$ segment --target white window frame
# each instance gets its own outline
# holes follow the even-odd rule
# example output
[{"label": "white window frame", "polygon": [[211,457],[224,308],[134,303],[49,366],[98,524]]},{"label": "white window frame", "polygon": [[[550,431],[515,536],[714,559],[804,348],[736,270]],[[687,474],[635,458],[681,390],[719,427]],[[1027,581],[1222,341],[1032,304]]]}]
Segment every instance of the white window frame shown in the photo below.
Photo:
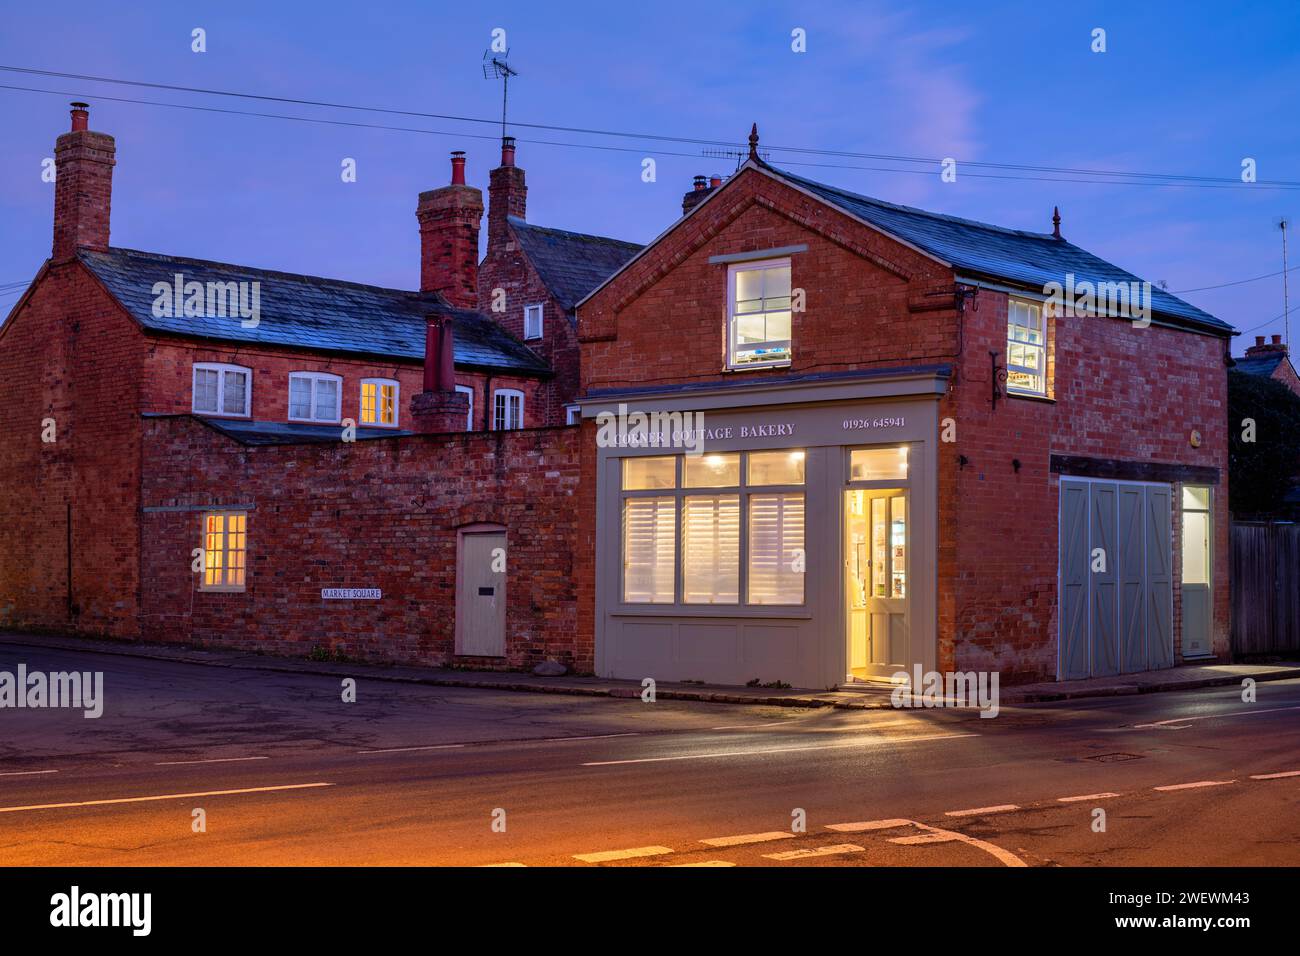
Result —
[{"label": "white window frame", "polygon": [[[543,303],[526,304],[524,308],[523,339],[528,340],[543,339],[544,319],[544,310]],[[530,320],[535,317],[536,325],[535,330],[530,330]]]},{"label": "white window frame", "polygon": [[466,426],[466,431],[474,432],[474,390],[471,386],[461,385],[455,385],[455,391],[461,393],[466,394],[468,398],[468,406]]},{"label": "white window frame", "polygon": [[576,425],[581,423],[581,407],[578,405],[570,405],[566,407],[566,416],[565,425]]},{"label": "white window frame", "polygon": [[[493,390],[492,415],[493,430],[515,430],[524,428],[525,400],[523,392],[517,389],[504,388]],[[506,398],[507,423],[503,425],[499,423],[497,411],[497,398]],[[513,425],[509,423],[509,398],[518,398],[518,422]]]},{"label": "white window frame", "polygon": [[[242,592],[246,590],[249,567],[248,556],[248,513],[244,511],[229,511],[215,510],[202,513],[200,536],[203,555],[203,565],[200,571],[199,590],[206,592]],[[242,535],[243,548],[230,549],[230,520],[237,517],[242,519],[241,530],[235,533]],[[208,522],[213,517],[221,517],[222,530],[212,533],[216,538],[216,547],[209,548]],[[237,582],[232,582],[230,555],[237,552],[241,555],[240,578]],[[220,567],[215,569],[209,566],[211,553],[220,553]],[[214,583],[208,583],[209,574],[215,570],[220,580]]]},{"label": "white window frame", "polygon": [[[1023,298],[1008,296],[1008,306],[1006,324],[1006,350],[1007,394],[1046,398],[1048,393],[1048,310],[1045,303]],[[1012,339],[1012,330],[1023,327],[1012,323],[1013,311],[1018,304],[1029,308],[1031,318],[1037,313],[1036,329],[1042,339],[1040,344]],[[1011,345],[1038,351],[1041,368],[1011,363]],[[1040,377],[1042,384],[1041,390],[1011,384],[1011,373]],[[1026,328],[1036,328],[1032,324]]]},{"label": "white window frame", "polygon": [[[400,384],[397,380],[382,378],[363,378],[360,383],[358,413],[358,424],[367,427],[398,428],[400,419]],[[374,385],[378,390],[385,386],[390,386],[394,389],[393,412],[393,422],[384,422],[380,420],[370,422],[364,421],[365,407],[365,389],[366,385]],[[376,414],[380,413],[382,391],[376,391]]]},{"label": "white window frame", "polygon": [[[195,414],[224,417],[251,417],[252,370],[246,367],[225,363],[194,363],[192,368],[191,389],[191,411]],[[197,374],[200,370],[217,372],[217,411],[200,410],[195,407],[197,396]],[[244,373],[246,382],[244,408],[240,413],[224,412],[225,399],[226,377],[227,372]]]},{"label": "white window frame", "polygon": [[[731,264],[727,271],[727,296],[726,355],[727,369],[734,371],[787,367],[792,364],[793,308],[786,309],[791,313],[791,340],[774,340],[766,345],[776,345],[784,342],[788,353],[787,357],[778,360],[736,363],[737,344],[736,339],[736,273],[751,271],[763,271],[783,268],[791,270],[791,290],[793,294],[793,276],[791,258],[784,257],[767,260],[748,261]],[[747,313],[746,317],[767,314],[766,310],[756,313]]]},{"label": "white window frame", "polygon": [[[343,381],[342,377],[332,373],[299,371],[289,373],[290,380],[287,408],[287,417],[289,421],[323,424],[336,424],[341,422],[342,413]],[[333,418],[316,418],[317,399],[316,386],[319,381],[332,381],[337,384],[338,406],[338,415]],[[310,403],[311,417],[297,417],[293,415],[292,381],[305,379],[311,382]]]}]

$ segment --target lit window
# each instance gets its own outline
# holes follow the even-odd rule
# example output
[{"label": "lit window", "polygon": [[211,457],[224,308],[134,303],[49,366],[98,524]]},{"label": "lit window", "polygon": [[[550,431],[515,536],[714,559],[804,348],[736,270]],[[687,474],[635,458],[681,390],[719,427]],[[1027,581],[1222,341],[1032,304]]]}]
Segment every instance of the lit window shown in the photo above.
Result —
[{"label": "lit window", "polygon": [[788,364],[791,360],[791,268],[788,258],[757,264],[733,265],[728,271],[728,368],[737,369]]},{"label": "lit window", "polygon": [[675,497],[635,497],[624,500],[623,521],[623,598],[625,602],[658,604],[674,602],[675,536]]},{"label": "lit window", "polygon": [[250,387],[251,371],[244,367],[213,363],[196,363],[193,368],[192,412],[203,414],[248,416],[250,412],[251,391]]},{"label": "lit window", "polygon": [[749,536],[748,603],[759,605],[789,605],[802,604],[804,599],[804,570],[806,559],[804,548],[804,493],[776,493],[749,496]]},{"label": "lit window", "polygon": [[752,453],[748,454],[748,467],[747,482],[751,485],[804,485],[804,471],[806,454],[803,450],[783,451]]},{"label": "lit window", "polygon": [[1007,351],[1007,392],[1033,395],[1046,396],[1046,326],[1043,308],[1038,303],[1010,297],[1008,304]]},{"label": "lit window", "polygon": [[737,494],[684,497],[682,509],[682,542],[683,602],[687,604],[737,604],[739,599],[740,499]]},{"label": "lit window", "polygon": [[290,374],[289,420],[334,423],[340,421],[340,399],[342,380],[338,375],[298,372]]},{"label": "lit window", "polygon": [[523,428],[524,397],[522,392],[510,389],[499,389],[494,392],[494,430],[507,430]]},{"label": "lit window", "polygon": [[393,380],[379,379],[364,379],[361,385],[361,424],[396,427],[398,423],[398,405],[399,383]]},{"label": "lit window", "polygon": [[240,512],[222,512],[204,514],[204,526],[202,590],[223,590],[242,591],[245,587],[246,565],[246,530],[247,514]]},{"label": "lit window", "polygon": [[455,391],[466,395],[468,400],[466,431],[474,431],[474,388],[462,385],[456,385]]},{"label": "lit window", "polygon": [[1212,564],[1210,545],[1211,540],[1210,487],[1185,485],[1182,489],[1182,584],[1210,585]]},{"label": "lit window", "polygon": [[908,449],[906,445],[892,447],[853,449],[850,453],[850,481],[906,480],[908,476]]},{"label": "lit window", "polygon": [[671,456],[657,457],[625,458],[622,464],[622,486],[624,490],[647,490],[670,489],[676,487],[676,458]]},{"label": "lit window", "polygon": [[524,325],[524,339],[537,339],[543,337],[543,306],[539,304],[525,306]]}]

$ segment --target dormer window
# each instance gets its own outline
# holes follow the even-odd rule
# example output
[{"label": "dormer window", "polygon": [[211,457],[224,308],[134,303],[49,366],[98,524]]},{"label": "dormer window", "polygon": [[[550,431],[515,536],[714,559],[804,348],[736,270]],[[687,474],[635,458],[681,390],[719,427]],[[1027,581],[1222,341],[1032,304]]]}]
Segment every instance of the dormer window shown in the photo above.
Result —
[{"label": "dormer window", "polygon": [[791,360],[791,260],[783,258],[766,261],[732,265],[728,271],[728,369],[742,369],[789,365]]}]

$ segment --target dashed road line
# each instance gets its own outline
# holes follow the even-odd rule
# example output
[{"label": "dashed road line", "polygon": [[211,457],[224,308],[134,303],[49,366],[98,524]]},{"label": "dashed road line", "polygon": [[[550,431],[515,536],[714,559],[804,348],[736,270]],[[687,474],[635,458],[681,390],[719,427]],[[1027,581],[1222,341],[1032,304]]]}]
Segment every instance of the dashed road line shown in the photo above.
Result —
[{"label": "dashed road line", "polygon": [[748,834],[700,840],[703,844],[715,847],[724,847],[737,846],[793,838],[797,835],[788,831],[771,831],[762,833]]},{"label": "dashed road line", "polygon": [[1120,797],[1122,794],[1114,792],[1103,792],[1099,793],[1056,798],[1058,802],[1066,803],[1097,800]]},{"label": "dashed road line", "polygon": [[623,737],[640,736],[640,732],[625,732],[623,733],[617,733],[594,735],[541,738],[536,741],[522,741],[525,742],[552,742],[575,741],[606,739]]},{"label": "dashed road line", "polygon": [[[1211,719],[1239,717],[1300,710],[1300,706],[1291,706],[1293,707],[1273,708],[1261,710],[1246,710],[1230,713],[1221,713],[1169,719],[1150,723],[1134,725],[1131,729],[1142,729],[1165,728],[1171,725]],[[1171,729],[1183,729],[1178,727],[1171,727]]]},{"label": "dashed road line", "polygon": [[648,846],[630,849],[607,851],[585,854],[575,854],[573,858],[582,862],[597,863],[652,856],[670,854],[674,852],[671,848],[660,846]]},{"label": "dashed road line", "polygon": [[889,819],[828,825],[824,828],[839,832],[860,832],[884,829],[889,829],[913,825],[913,821],[906,819]]},{"label": "dashed road line", "polygon": [[756,756],[769,754],[836,749],[851,747],[881,746],[894,744],[976,737],[981,735],[970,733],[887,738],[873,738],[868,740],[800,747],[771,748],[725,752],[719,752],[617,760],[584,762],[582,766],[594,767],[704,759]]},{"label": "dashed road line", "polygon": [[96,800],[10,807],[0,807],[0,813],[134,803],[217,796],[272,792],[329,787],[334,784],[325,782],[309,783],[211,791]]},{"label": "dashed road line", "polygon": [[356,751],[357,754],[380,754],[425,751],[449,749],[461,749],[466,746],[463,744],[448,744],[446,745],[440,745],[420,746]]},{"label": "dashed road line", "polygon": [[1020,805],[1009,804],[945,812],[945,816],[954,817],[961,817],[990,814],[1009,812],[1021,809]]},{"label": "dashed road line", "polygon": [[218,758],[177,761],[156,762],[154,766],[178,766],[187,765],[255,761],[266,760],[270,758],[266,756],[250,756],[248,757]]},{"label": "dashed road line", "polygon": [[920,845],[951,842],[958,841],[958,836],[949,831],[935,831],[902,837],[890,838],[888,842],[900,845]]},{"label": "dashed road line", "polygon": [[54,770],[40,770],[38,771],[6,772],[0,773],[0,777],[17,776],[38,775],[55,774],[60,771]]},{"label": "dashed road line", "polygon": [[1300,776],[1300,770],[1290,771],[1268,774],[1251,775],[1250,779],[1255,780],[1268,780],[1286,778]]},{"label": "dashed road line", "polygon": [[839,855],[845,855],[853,853],[865,852],[865,848],[854,844],[836,844],[822,847],[781,852],[763,855],[766,860],[782,861]]},{"label": "dashed road line", "polygon": [[1207,780],[1181,784],[1161,786],[1152,788],[1153,790],[1161,792],[1179,791],[1189,789],[1236,784],[1236,780],[1217,781],[1213,780]]}]

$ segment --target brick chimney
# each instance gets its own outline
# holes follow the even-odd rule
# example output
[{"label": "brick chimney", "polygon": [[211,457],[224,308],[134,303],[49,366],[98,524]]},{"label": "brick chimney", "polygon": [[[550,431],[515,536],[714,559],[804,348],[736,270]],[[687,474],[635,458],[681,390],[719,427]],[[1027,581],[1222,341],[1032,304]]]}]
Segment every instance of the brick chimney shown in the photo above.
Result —
[{"label": "brick chimney", "polygon": [[1271,342],[1265,343],[1265,336],[1256,336],[1255,345],[1246,350],[1245,355],[1249,357],[1280,353],[1285,356],[1289,350],[1283,342],[1281,334],[1272,334]]},{"label": "brick chimney", "polygon": [[440,292],[454,307],[475,309],[477,298],[478,243],[483,210],[482,191],[465,184],[465,161],[463,152],[458,151],[451,153],[452,177],[450,185],[420,193],[417,211],[421,242],[421,291]]},{"label": "brick chimney", "polygon": [[427,433],[461,432],[466,430],[469,400],[466,394],[455,391],[453,322],[451,318],[437,313],[427,315],[423,386],[423,391],[412,398],[411,413],[416,432]]},{"label": "brick chimney", "polygon": [[55,149],[56,172],[52,255],[55,261],[69,259],[81,247],[98,250],[107,249],[109,244],[112,169],[115,164],[115,141],[111,135],[92,131],[88,127],[88,105],[74,101],[71,105],[71,131],[58,136]]},{"label": "brick chimney", "polygon": [[682,205],[682,214],[686,215],[721,185],[722,180],[719,175],[714,175],[706,179],[702,174],[694,177],[692,190],[684,194]]},{"label": "brick chimney", "polygon": [[490,172],[488,224],[488,256],[492,255],[495,250],[503,250],[508,234],[506,221],[507,215],[526,220],[526,199],[527,191],[524,171],[515,165],[515,137],[505,136],[502,140],[501,165]]}]

